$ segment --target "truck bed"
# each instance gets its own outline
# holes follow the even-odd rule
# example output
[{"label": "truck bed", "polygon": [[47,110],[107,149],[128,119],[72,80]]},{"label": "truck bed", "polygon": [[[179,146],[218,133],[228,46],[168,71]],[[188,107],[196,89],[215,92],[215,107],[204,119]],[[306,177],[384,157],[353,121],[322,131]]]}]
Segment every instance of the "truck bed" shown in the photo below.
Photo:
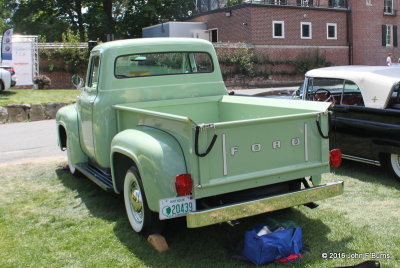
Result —
[{"label": "truck bed", "polygon": [[[322,130],[327,134],[327,117],[326,113],[329,103],[313,102],[307,102],[291,100],[281,100],[262,98],[254,98],[231,96],[215,96],[201,98],[170,100],[124,104],[115,106],[117,113],[119,131],[141,125],[157,128],[174,135],[181,145],[196,187],[194,195],[198,198],[292,180],[303,177],[316,175],[316,183],[320,174],[328,171],[328,154],[329,147],[328,140],[321,141],[316,122],[318,116],[322,119]],[[211,150],[204,156],[195,155],[197,150],[199,154],[205,154],[210,146]],[[215,144],[212,145],[215,136]]]},{"label": "truck bed", "polygon": [[307,104],[307,109],[304,109],[304,103],[293,100],[282,100],[262,98],[253,98],[233,96],[217,96],[213,97],[208,97],[188,99],[169,100],[122,104],[114,106],[120,110],[133,110],[165,117],[168,113],[168,117],[178,119],[189,119],[197,124],[212,123],[235,122],[244,120],[263,119],[282,116],[295,115],[325,111],[329,104],[318,102]]}]

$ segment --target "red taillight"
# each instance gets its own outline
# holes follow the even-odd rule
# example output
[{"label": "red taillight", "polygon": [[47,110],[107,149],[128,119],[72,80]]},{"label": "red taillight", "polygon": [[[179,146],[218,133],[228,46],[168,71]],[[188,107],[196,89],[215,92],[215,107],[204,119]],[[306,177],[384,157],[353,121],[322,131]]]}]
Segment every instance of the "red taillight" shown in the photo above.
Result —
[{"label": "red taillight", "polygon": [[340,149],[334,149],[330,151],[330,166],[335,168],[341,166],[342,162],[342,153]]},{"label": "red taillight", "polygon": [[177,174],[176,177],[175,186],[177,194],[181,196],[187,195],[191,193],[193,185],[192,181],[191,174]]},{"label": "red taillight", "polygon": [[9,70],[9,71],[13,76],[15,73],[15,71],[13,67],[12,66]]}]

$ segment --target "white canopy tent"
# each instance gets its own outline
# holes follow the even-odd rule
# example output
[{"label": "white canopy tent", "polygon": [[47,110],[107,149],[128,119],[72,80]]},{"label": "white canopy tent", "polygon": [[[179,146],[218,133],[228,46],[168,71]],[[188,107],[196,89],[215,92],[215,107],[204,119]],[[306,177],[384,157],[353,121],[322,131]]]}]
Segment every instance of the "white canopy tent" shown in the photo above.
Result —
[{"label": "white canopy tent", "polygon": [[[38,42],[38,36],[22,35],[13,35],[12,40],[12,60],[3,60],[2,63],[3,66],[13,66],[17,77],[17,86],[26,86],[33,85],[33,78],[39,74],[39,65]],[[2,38],[1,36],[0,43]]]}]

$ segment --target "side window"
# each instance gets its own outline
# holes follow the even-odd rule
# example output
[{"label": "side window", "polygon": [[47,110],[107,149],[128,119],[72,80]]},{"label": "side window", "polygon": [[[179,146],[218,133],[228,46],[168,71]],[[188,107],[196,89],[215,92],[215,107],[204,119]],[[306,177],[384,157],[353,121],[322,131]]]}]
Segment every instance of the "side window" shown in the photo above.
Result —
[{"label": "side window", "polygon": [[345,79],[344,83],[343,92],[340,103],[343,105],[349,105],[364,106],[364,104],[360,89],[359,88],[354,82]]},{"label": "side window", "polygon": [[397,47],[398,43],[398,36],[397,29],[397,25],[382,25],[382,46],[392,47],[391,46]]},{"label": "side window", "polygon": [[327,32],[327,39],[332,40],[336,40],[337,38],[337,24],[335,23],[328,23],[326,24]]},{"label": "side window", "polygon": [[312,33],[311,22],[301,22],[301,39],[312,39]]},{"label": "side window", "polygon": [[273,38],[285,38],[284,22],[282,21],[273,21]]},{"label": "side window", "polygon": [[384,0],[384,14],[393,14],[393,0]]},{"label": "side window", "polygon": [[98,56],[94,56],[91,58],[90,67],[90,71],[88,75],[87,83],[87,87],[90,88],[97,88],[97,87],[99,76],[100,57]]},{"label": "side window", "polygon": [[213,43],[219,42],[218,41],[218,29],[210,29],[209,33],[210,37],[209,35],[209,41]]}]

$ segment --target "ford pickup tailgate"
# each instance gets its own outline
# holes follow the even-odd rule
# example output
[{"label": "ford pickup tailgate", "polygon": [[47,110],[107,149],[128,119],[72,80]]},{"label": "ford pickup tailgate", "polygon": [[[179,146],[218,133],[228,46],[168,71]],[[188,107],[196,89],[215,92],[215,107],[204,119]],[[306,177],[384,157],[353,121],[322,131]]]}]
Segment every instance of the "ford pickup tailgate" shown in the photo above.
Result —
[{"label": "ford pickup tailgate", "polygon": [[290,115],[265,119],[225,123],[219,123],[208,125],[200,130],[198,135],[199,145],[199,152],[205,151],[215,134],[217,138],[213,147],[207,155],[199,158],[199,184],[196,193],[196,197],[223,193],[228,191],[245,189],[294,179],[321,173],[328,172],[328,146],[328,140],[322,139],[317,129],[316,120],[318,114],[310,113],[311,114]]}]

